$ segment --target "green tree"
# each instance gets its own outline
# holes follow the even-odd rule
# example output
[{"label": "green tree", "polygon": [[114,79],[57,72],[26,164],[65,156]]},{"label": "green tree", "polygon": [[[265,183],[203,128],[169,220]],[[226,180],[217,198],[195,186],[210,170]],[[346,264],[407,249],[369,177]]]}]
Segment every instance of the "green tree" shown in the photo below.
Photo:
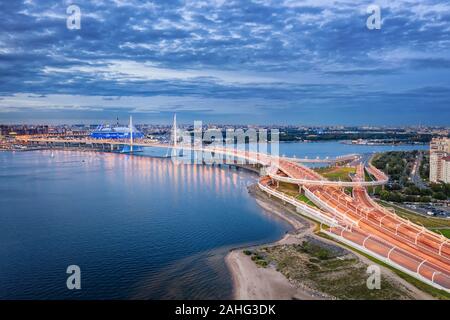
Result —
[{"label": "green tree", "polygon": [[433,199],[434,198],[438,200],[446,200],[447,198],[445,194],[441,191],[437,192],[436,191],[433,195]]}]

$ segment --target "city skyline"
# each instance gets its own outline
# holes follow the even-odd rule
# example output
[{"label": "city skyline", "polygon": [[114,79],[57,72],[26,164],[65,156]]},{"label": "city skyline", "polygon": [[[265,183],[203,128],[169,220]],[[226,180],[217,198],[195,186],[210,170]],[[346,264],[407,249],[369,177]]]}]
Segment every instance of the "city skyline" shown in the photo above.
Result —
[{"label": "city skyline", "polygon": [[192,2],[188,1],[158,1],[142,3],[138,1],[79,1],[81,29],[69,29],[67,25],[69,1],[58,3],[28,0],[13,3],[1,3],[0,24],[4,31],[0,37],[0,119],[5,123],[93,123],[133,115],[143,123],[166,123],[175,111],[187,122],[198,120],[212,123],[318,125],[448,125],[450,114],[449,46],[450,40],[450,5],[444,1],[379,1],[382,28],[371,30],[367,28],[369,0],[356,4],[352,1],[231,1]]}]

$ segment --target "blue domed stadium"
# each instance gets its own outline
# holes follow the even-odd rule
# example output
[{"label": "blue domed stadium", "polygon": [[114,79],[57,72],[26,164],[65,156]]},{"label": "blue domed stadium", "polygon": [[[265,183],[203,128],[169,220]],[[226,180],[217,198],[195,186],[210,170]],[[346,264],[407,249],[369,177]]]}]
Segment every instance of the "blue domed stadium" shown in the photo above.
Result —
[{"label": "blue domed stadium", "polygon": [[104,125],[101,125],[94,130],[90,135],[91,138],[96,139],[130,139],[132,132],[132,137],[136,139],[144,138],[144,134],[139,131],[133,126],[120,126],[118,123],[114,126],[108,124]]}]

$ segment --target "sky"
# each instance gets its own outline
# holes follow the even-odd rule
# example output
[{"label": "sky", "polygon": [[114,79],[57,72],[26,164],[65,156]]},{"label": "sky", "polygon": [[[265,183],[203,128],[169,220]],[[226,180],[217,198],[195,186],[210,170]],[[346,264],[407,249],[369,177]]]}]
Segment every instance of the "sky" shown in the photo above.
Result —
[{"label": "sky", "polygon": [[[183,1],[171,0],[149,1],[127,0],[52,1],[46,0],[0,0],[0,123],[95,123],[133,116],[135,123],[169,123],[175,112],[180,122],[189,123],[197,119],[207,123],[248,124],[339,125],[450,125],[450,3],[446,0],[329,1],[325,0],[209,0]],[[381,29],[369,29],[366,22],[373,12],[366,11],[371,3],[380,6]],[[80,29],[67,27],[68,7],[73,3],[80,8]]]}]

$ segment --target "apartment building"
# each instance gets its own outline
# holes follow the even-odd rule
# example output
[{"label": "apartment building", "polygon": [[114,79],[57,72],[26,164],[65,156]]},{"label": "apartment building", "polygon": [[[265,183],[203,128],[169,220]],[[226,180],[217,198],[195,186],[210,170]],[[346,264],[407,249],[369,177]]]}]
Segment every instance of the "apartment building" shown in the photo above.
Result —
[{"label": "apartment building", "polygon": [[431,182],[441,182],[450,183],[450,168],[447,167],[450,166],[450,138],[433,138],[430,144],[430,178],[429,176]]}]

